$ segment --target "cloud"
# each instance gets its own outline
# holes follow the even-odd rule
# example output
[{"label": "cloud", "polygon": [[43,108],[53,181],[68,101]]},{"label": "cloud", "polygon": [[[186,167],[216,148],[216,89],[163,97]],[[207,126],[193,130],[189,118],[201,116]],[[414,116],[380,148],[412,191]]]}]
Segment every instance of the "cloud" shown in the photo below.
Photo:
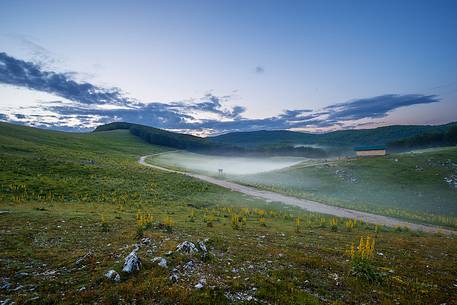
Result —
[{"label": "cloud", "polygon": [[255,69],[255,73],[258,74],[263,74],[265,71],[264,67],[260,66],[256,66]]},{"label": "cloud", "polygon": [[413,105],[435,103],[440,101],[438,96],[434,95],[427,95],[413,94],[401,95],[387,94],[389,95],[375,96],[377,97],[359,99],[343,103],[335,104],[324,108],[329,111],[328,121],[335,122],[339,121],[356,120],[364,118],[381,118],[386,116],[391,111],[398,108]]},{"label": "cloud", "polygon": [[220,96],[208,94],[196,99],[171,102],[157,102],[145,103],[128,97],[118,88],[103,88],[87,82],[79,82],[74,80],[71,73],[60,73],[49,71],[44,71],[40,65],[13,58],[5,53],[0,53],[0,83],[47,92],[65,98],[66,101],[43,102],[35,109],[20,107],[7,115],[0,115],[0,119],[37,126],[65,130],[89,130],[98,125],[115,121],[123,121],[141,124],[167,129],[197,133],[216,134],[234,131],[244,131],[282,129],[303,129],[350,128],[367,122],[363,121],[386,117],[391,112],[398,108],[421,104],[439,103],[440,99],[437,95],[406,94],[389,94],[367,98],[357,99],[341,103],[336,103],[321,109],[290,109],[274,116],[258,119],[252,119],[244,117],[245,108],[241,106],[225,106],[232,99],[232,95]]},{"label": "cloud", "polygon": [[65,98],[72,101],[76,101],[80,103],[89,104],[117,104],[124,105],[133,102],[122,95],[120,89],[116,88],[105,89],[86,82],[79,83],[70,78],[70,74],[52,72],[48,71],[43,71],[40,65],[31,62],[23,61],[7,55],[6,53],[0,53],[0,83],[3,83],[15,86],[25,87],[31,89],[51,93]]}]

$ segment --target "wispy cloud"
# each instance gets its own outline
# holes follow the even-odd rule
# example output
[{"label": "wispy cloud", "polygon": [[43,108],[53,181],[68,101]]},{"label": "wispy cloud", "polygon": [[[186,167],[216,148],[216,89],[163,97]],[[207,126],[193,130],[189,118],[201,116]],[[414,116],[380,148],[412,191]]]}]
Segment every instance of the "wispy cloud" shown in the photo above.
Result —
[{"label": "wispy cloud", "polygon": [[131,102],[121,94],[120,88],[102,88],[86,82],[76,82],[71,78],[71,74],[59,73],[48,71],[43,71],[40,65],[34,63],[21,60],[10,56],[5,53],[0,53],[0,82],[11,85],[24,87],[35,90],[42,91],[54,94],[76,102],[87,104],[104,104],[108,103],[125,105]]},{"label": "wispy cloud", "polygon": [[[0,114],[0,119],[49,128],[83,130],[92,128],[97,125],[114,121],[124,121],[157,127],[199,133],[220,133],[232,131],[248,131],[264,129],[290,129],[342,127],[352,122],[354,126],[361,123],[360,120],[369,119],[377,119],[385,117],[392,111],[401,107],[439,102],[440,98],[435,95],[407,94],[388,94],[374,97],[357,99],[341,103],[336,103],[319,110],[303,109],[287,110],[275,116],[259,119],[250,119],[243,116],[245,108],[241,106],[226,106],[232,96],[219,96],[212,94],[207,94],[199,98],[191,100],[161,103],[157,102],[147,103],[128,97],[118,88],[105,88],[86,82],[79,82],[73,79],[74,73],[59,73],[45,70],[38,64],[17,59],[4,53],[0,53],[0,83],[51,93],[67,100],[41,103],[39,107],[45,114],[26,115],[18,111],[7,114]],[[256,67],[256,73],[263,73],[263,67]]]},{"label": "wispy cloud", "polygon": [[266,71],[265,70],[263,66],[256,66],[255,69],[255,73],[258,74],[262,74]]}]

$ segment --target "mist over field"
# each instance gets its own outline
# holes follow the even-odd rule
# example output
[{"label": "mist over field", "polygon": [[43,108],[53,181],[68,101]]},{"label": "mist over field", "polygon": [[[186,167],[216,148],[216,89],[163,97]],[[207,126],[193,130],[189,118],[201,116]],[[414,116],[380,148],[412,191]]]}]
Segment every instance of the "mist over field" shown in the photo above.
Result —
[{"label": "mist over field", "polygon": [[190,171],[203,172],[211,175],[214,174],[218,174],[218,169],[223,169],[224,175],[246,175],[272,171],[296,165],[309,159],[294,157],[240,157],[218,156],[203,155],[189,152],[171,152],[154,157],[153,163],[167,167],[182,168]]}]

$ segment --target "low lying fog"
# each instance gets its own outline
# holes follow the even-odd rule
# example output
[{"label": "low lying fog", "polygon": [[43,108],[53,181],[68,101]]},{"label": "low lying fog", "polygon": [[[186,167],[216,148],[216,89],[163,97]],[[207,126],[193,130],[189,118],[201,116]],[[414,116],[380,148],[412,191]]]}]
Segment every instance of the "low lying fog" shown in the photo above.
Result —
[{"label": "low lying fog", "polygon": [[308,159],[296,157],[238,157],[216,156],[211,156],[185,152],[170,152],[172,153],[163,154],[158,156],[153,159],[153,163],[167,167],[175,167],[187,169],[193,171],[204,172],[210,174],[218,174],[218,169],[223,169],[223,173],[229,175],[246,175],[275,170],[291,166]]}]

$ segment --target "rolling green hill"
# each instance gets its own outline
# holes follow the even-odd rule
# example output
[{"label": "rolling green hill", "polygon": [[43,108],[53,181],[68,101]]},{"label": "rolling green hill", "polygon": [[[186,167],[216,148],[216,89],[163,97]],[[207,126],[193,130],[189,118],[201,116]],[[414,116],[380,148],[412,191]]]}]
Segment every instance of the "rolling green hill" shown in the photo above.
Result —
[{"label": "rolling green hill", "polygon": [[214,142],[208,139],[190,135],[172,132],[147,126],[122,122],[116,122],[97,127],[94,132],[118,130],[127,130],[133,135],[138,137],[151,144],[160,145],[166,147],[191,151],[205,154],[222,155],[279,156],[297,156],[313,158],[323,158],[328,155],[323,149],[310,147],[295,147],[288,145],[268,145],[260,147],[247,148],[234,145]]},{"label": "rolling green hill", "polygon": [[394,141],[426,133],[442,132],[457,124],[456,122],[447,124],[435,126],[419,125],[398,125],[382,127],[371,129],[345,130],[318,134],[312,133],[306,133],[282,130],[272,131],[237,132],[220,135],[209,138],[212,142],[249,147],[276,144],[316,144],[326,146],[343,146],[348,147],[364,145],[384,145]]},{"label": "rolling green hill", "polygon": [[[139,165],[137,159],[142,155],[163,152],[170,149],[149,144],[125,130],[112,130],[86,134],[65,133],[0,123],[0,302],[6,304],[189,304],[391,304],[393,299],[400,304],[451,304],[456,301],[454,290],[457,254],[456,237],[413,232],[403,228],[393,229],[378,227],[362,222],[316,214],[244,196],[186,176],[156,170]],[[351,246],[368,237],[375,242],[370,256],[362,260],[350,254]],[[122,272],[124,260],[135,248],[142,262],[140,270],[131,273]],[[190,253],[176,250],[183,241],[203,242],[207,250]],[[105,275],[110,269],[120,273],[119,281],[110,280]],[[166,266],[157,264],[156,257],[166,259]],[[194,288],[198,282],[204,283],[203,289]]]},{"label": "rolling green hill", "polygon": [[305,163],[281,170],[237,177],[232,179],[254,186],[353,209],[362,210],[420,222],[440,224],[457,228],[457,148],[436,148],[413,153],[402,153],[373,158],[351,158],[339,160]]}]

